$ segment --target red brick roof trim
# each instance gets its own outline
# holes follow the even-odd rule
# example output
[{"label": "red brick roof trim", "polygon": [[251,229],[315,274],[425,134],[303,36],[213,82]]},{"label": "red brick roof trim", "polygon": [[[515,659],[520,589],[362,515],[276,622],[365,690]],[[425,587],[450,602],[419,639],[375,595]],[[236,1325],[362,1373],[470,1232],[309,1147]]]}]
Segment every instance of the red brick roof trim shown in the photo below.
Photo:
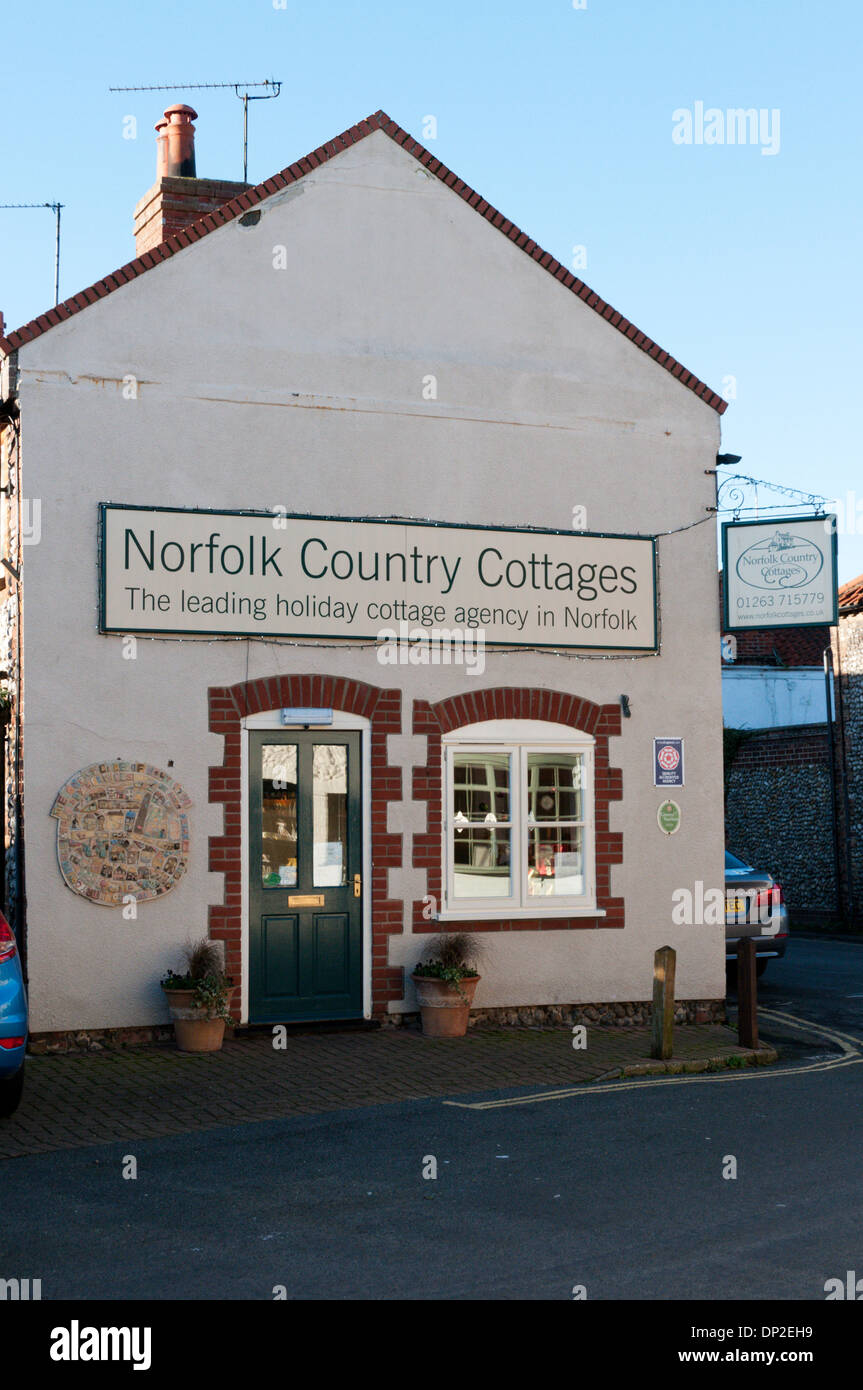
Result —
[{"label": "red brick roof trim", "polygon": [[727,408],[727,402],[691,373],[518,228],[437,159],[385,113],[380,110],[252,189],[246,190],[214,212],[208,214],[159,245],[21,327],[0,339],[0,353],[10,354],[74,314],[218,228],[374,132],[382,130],[546,270],[708,404],[721,416]]}]

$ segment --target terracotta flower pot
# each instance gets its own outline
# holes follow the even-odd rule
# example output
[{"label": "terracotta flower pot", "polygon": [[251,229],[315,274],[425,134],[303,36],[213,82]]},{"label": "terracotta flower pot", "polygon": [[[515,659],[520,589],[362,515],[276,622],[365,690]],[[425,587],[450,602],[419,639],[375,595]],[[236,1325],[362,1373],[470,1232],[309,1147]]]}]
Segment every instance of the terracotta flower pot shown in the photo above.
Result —
[{"label": "terracotta flower pot", "polygon": [[423,1034],[430,1037],[460,1037],[466,1034],[470,1011],[476,989],[481,977],[477,976],[463,978],[459,983],[461,995],[455,984],[433,977],[413,974],[412,979],[415,987],[421,1014]]},{"label": "terracotta flower pot", "polygon": [[[175,1030],[175,1036],[178,1050],[193,1053],[217,1051],[222,1048],[226,1024],[224,1019],[210,1016],[204,1011],[193,1006],[195,990],[168,990],[163,988]],[[228,1004],[234,991],[233,986],[228,992]]]}]

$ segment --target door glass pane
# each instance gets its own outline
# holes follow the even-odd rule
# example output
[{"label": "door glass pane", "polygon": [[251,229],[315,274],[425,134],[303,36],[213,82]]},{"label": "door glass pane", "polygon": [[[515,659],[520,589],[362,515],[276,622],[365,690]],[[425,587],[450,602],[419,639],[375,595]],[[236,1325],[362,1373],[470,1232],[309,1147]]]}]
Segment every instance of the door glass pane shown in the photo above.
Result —
[{"label": "door glass pane", "polygon": [[528,828],[528,893],[529,897],[544,896],[579,896],[585,894],[583,827],[545,825]]},{"label": "door glass pane", "polygon": [[297,744],[267,744],[262,749],[262,879],[263,887],[295,887],[298,880],[297,817]]},{"label": "door glass pane", "polygon": [[347,746],[335,744],[315,744],[313,762],[313,886],[319,887],[344,885],[347,880]]},{"label": "door glass pane", "polygon": [[454,895],[458,898],[498,898],[511,896],[510,754],[486,752],[454,753],[453,762],[453,819],[450,832],[454,873]]},{"label": "door glass pane", "polygon": [[582,821],[585,772],[584,755],[549,752],[528,753],[528,811],[535,822]]}]

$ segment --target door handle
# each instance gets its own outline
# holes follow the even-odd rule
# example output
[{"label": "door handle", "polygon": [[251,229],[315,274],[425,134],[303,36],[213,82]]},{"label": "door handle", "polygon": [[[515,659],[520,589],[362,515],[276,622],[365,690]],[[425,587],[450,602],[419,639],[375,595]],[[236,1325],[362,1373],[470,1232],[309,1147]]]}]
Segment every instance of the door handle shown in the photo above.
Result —
[{"label": "door handle", "polygon": [[361,874],[358,873],[354,875],[353,888],[354,897],[358,898],[361,896],[362,880]]}]

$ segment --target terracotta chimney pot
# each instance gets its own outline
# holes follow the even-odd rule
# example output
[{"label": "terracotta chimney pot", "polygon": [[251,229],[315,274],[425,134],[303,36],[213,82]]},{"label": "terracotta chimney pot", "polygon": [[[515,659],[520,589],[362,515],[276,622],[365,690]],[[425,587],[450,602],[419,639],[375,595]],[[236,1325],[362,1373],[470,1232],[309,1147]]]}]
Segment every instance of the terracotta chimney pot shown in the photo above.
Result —
[{"label": "terracotta chimney pot", "polygon": [[156,179],[158,183],[167,173],[167,141],[166,130],[168,122],[163,116],[155,126],[157,141],[157,160]]},{"label": "terracotta chimney pot", "polygon": [[197,111],[185,104],[176,104],[166,109],[164,114],[166,125],[164,134],[166,157],[165,175],[173,177],[196,178],[196,173],[194,139],[195,129],[192,123],[197,117]]}]

